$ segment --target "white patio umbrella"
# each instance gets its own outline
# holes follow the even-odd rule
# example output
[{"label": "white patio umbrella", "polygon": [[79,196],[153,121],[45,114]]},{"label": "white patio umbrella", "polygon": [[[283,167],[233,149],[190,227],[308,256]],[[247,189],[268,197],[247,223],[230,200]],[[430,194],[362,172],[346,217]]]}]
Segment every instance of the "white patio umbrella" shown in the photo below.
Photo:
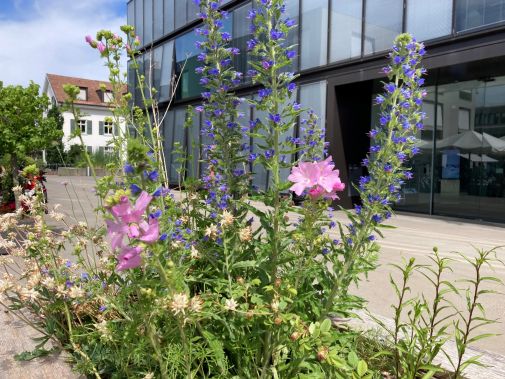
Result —
[{"label": "white patio umbrella", "polygon": [[[437,141],[436,145],[437,149],[442,149],[453,148],[458,149],[463,153],[484,153],[496,155],[505,155],[505,140],[497,138],[486,133],[480,133],[472,130],[463,133],[454,135]],[[419,147],[422,149],[432,149],[432,143],[422,143]]]},{"label": "white patio umbrella", "polygon": [[483,155],[473,154],[475,153],[465,154],[461,154],[460,152],[459,156],[465,159],[469,159],[473,162],[484,162],[486,163],[497,162],[499,161],[495,159],[484,154]]}]

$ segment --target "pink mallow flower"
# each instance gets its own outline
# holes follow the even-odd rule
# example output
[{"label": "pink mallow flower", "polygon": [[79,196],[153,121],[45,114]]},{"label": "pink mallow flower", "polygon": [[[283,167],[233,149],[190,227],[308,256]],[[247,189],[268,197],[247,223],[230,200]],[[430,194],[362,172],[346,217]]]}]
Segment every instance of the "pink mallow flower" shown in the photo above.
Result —
[{"label": "pink mallow flower", "polygon": [[103,42],[98,42],[97,47],[101,54],[102,53],[104,52],[106,48],[105,44],[101,43]]},{"label": "pink mallow flower", "polygon": [[308,195],[313,198],[317,198],[322,197],[326,199],[339,199],[336,193],[345,190],[345,184],[341,182],[339,175],[339,170],[334,170],[334,164],[330,155],[326,160],[317,162],[300,162],[298,166],[293,167],[291,173],[288,177],[288,180],[294,183],[289,189],[293,191],[300,197],[307,188],[308,191]]},{"label": "pink mallow flower", "polygon": [[88,35],[85,36],[85,41],[89,44],[90,44],[94,41],[93,40],[92,36]]},{"label": "pink mallow flower", "polygon": [[111,246],[113,250],[123,249],[119,256],[120,265],[124,255],[128,259],[133,259],[131,255],[132,247],[125,247],[124,241],[125,237],[132,239],[136,239],[145,243],[150,244],[156,242],[159,237],[159,221],[155,218],[149,218],[149,222],[145,220],[145,213],[153,197],[143,190],[134,205],[131,204],[129,199],[126,195],[121,197],[119,204],[113,206],[110,210],[111,214],[114,216],[114,220],[106,220],[108,231],[108,235],[111,240]]},{"label": "pink mallow flower", "polygon": [[116,271],[123,271],[123,270],[135,268],[141,265],[141,255],[142,249],[139,245],[135,247],[125,247],[121,252],[118,257],[118,263],[116,267]]}]

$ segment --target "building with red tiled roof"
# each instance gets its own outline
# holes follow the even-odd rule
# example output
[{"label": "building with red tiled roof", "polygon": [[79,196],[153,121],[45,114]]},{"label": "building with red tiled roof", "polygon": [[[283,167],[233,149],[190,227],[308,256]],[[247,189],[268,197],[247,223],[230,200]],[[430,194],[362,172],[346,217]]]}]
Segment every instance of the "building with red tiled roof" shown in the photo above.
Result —
[{"label": "building with red tiled roof", "polygon": [[[80,78],[51,74],[47,74],[43,87],[43,92],[51,99],[53,104],[59,106],[63,105],[68,98],[63,89],[64,84],[71,84],[80,88],[80,92],[75,103],[82,115],[82,118],[76,122],[72,113],[67,111],[61,113],[64,120],[63,130],[64,134],[63,141],[66,151],[74,144],[81,144],[77,138],[70,138],[72,131],[76,128],[80,128],[82,137],[88,152],[105,152],[112,151],[110,144],[114,136],[118,135],[124,127],[123,125],[116,125],[108,119],[113,115],[109,105],[113,98],[112,86],[109,82]],[[125,85],[124,92],[128,91]]]}]

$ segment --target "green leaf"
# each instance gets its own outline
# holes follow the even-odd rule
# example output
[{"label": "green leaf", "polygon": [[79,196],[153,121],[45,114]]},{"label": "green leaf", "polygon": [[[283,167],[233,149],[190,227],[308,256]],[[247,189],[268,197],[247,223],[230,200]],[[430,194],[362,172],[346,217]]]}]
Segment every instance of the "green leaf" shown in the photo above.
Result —
[{"label": "green leaf", "polygon": [[320,328],[321,332],[326,333],[324,332],[328,332],[331,328],[331,323],[330,319],[326,319],[321,323]]},{"label": "green leaf", "polygon": [[367,363],[365,361],[361,360],[360,360],[357,366],[357,372],[360,377],[362,377],[367,373],[368,369]]},{"label": "green leaf", "polygon": [[215,337],[212,333],[206,330],[202,330],[202,333],[205,339],[207,340],[209,347],[213,353],[216,359],[216,361],[223,373],[226,371],[226,360],[224,351],[223,346],[220,340]]}]

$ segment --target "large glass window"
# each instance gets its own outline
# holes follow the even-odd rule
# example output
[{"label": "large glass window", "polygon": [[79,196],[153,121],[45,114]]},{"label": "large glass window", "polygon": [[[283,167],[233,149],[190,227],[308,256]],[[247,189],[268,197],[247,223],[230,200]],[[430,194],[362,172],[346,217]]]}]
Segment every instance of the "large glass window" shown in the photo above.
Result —
[{"label": "large glass window", "polygon": [[151,43],[153,39],[153,0],[144,0],[144,37],[143,41],[142,41],[144,45],[147,44]]},{"label": "large glass window", "polygon": [[163,34],[163,0],[154,0],[154,8],[153,35],[153,39],[155,40],[160,38]]},{"label": "large glass window", "polygon": [[456,0],[456,31],[462,31],[496,23],[501,22],[505,20],[505,0]]},{"label": "large glass window", "polygon": [[323,65],[327,63],[327,49],[328,27],[328,0],[302,0],[301,15],[301,70]]},{"label": "large glass window", "polygon": [[169,181],[174,184],[179,183],[180,175],[178,171],[181,167],[181,163],[177,162],[178,159],[181,158],[180,154],[174,152],[177,150],[185,148],[185,130],[184,126],[186,115],[186,107],[182,107],[175,110],[174,125],[173,134],[173,138],[168,167],[169,167]]},{"label": "large glass window", "polygon": [[174,23],[174,0],[164,0],[164,34],[167,34],[173,31],[175,26]]},{"label": "large glass window", "polygon": [[198,96],[203,89],[199,83],[200,75],[196,74],[195,71],[196,67],[200,67],[202,63],[197,60],[197,56],[201,51],[195,46],[195,42],[200,40],[202,38],[196,35],[194,31],[191,31],[177,38],[175,43],[176,69],[177,73],[180,77],[180,81],[177,90],[177,99],[183,99]]},{"label": "large glass window", "polygon": [[171,151],[172,152],[173,137],[175,110],[169,110],[166,114],[163,123],[163,133],[164,141],[163,139],[164,147],[165,159],[168,170],[169,170],[172,159]]},{"label": "large glass window", "polygon": [[[263,165],[259,164],[252,165],[252,184],[254,190],[265,191],[267,188],[267,184],[269,181],[269,174]],[[252,139],[251,146],[251,151],[255,154],[264,154],[264,150],[259,147],[258,144],[265,145],[264,139],[256,137]],[[264,124],[268,119],[268,112],[259,110],[257,108],[253,108],[253,120],[260,119]],[[266,131],[262,128],[257,131],[262,135],[266,135]]]},{"label": "large glass window", "polygon": [[[163,46],[159,46],[152,51],[151,59],[152,81],[152,85],[158,92],[155,97],[159,100],[159,91],[161,84],[161,80],[163,60]],[[149,54],[151,53],[146,53]]]},{"label": "large glass window", "polygon": [[403,4],[403,0],[385,0],[379,1],[376,0],[372,1],[366,1],[365,24],[364,53],[371,54],[389,49],[396,36],[402,32]]},{"label": "large glass window", "polygon": [[362,0],[332,0],[331,5],[331,32],[330,61],[332,62],[356,57],[361,55],[362,19]]},{"label": "large glass window", "polygon": [[453,0],[408,0],[407,5],[407,14],[406,25],[407,31],[420,40],[426,40],[451,34],[452,28],[452,20]]},{"label": "large glass window", "polygon": [[240,49],[240,54],[234,57],[234,66],[237,71],[244,73],[248,70],[248,63],[247,42],[251,37],[249,25],[246,18],[251,8],[251,4],[248,4],[237,9],[233,13],[233,32],[232,34],[233,38],[232,45]]},{"label": "large glass window", "polygon": [[188,162],[188,177],[196,178],[200,177],[200,156],[201,152],[200,131],[200,124],[201,114],[197,112],[194,112],[193,117],[193,121],[191,126],[188,130],[188,150],[191,155],[191,158]]},{"label": "large glass window", "polygon": [[[290,19],[295,21],[296,27],[290,30],[286,43],[287,46],[293,46],[293,50],[300,52],[299,51],[299,38],[298,40],[299,32],[299,0],[288,0],[285,2],[286,6],[286,10],[285,15]],[[292,64],[286,67],[285,71],[291,71],[295,72],[298,71],[299,63],[299,52],[296,57],[292,60]]]},{"label": "large glass window", "polygon": [[175,12],[174,14],[176,15],[175,20],[175,27],[176,29],[181,27],[185,25],[187,20],[187,0],[176,0],[175,3]]},{"label": "large glass window", "polygon": [[134,21],[135,23],[135,15],[134,17],[135,9],[135,0],[131,0],[127,5],[127,24],[133,26],[135,26]]},{"label": "large glass window", "polygon": [[188,6],[187,11],[187,16],[188,20],[187,21],[189,22],[193,20],[197,19],[197,15],[200,11],[200,7],[199,6],[195,4],[193,0],[188,0],[187,5]]},{"label": "large glass window", "polygon": [[162,45],[163,52],[162,55],[162,65],[160,77],[160,87],[157,87],[159,94],[159,101],[167,101],[170,99],[171,91],[171,84],[173,73],[173,58],[174,42],[170,41]]},{"label": "large glass window", "polygon": [[[319,119],[319,124],[324,127],[326,122],[326,84],[325,80],[320,82],[313,83],[302,85],[300,88],[300,102],[303,107],[308,109],[313,110]],[[307,113],[302,113],[301,118],[302,120],[307,118]]]},{"label": "large glass window", "polygon": [[136,0],[135,3],[135,19],[134,17],[135,23],[135,29],[136,33],[139,37],[142,45],[144,45],[143,23],[143,1],[141,0]]},{"label": "large glass window", "polygon": [[[417,132],[420,153],[407,163],[414,175],[412,180],[407,181],[403,187],[401,200],[395,205],[397,209],[426,213],[431,211],[436,214],[505,222],[505,77],[497,77],[490,80],[472,80],[446,84],[426,88],[427,94],[423,106],[426,117],[424,121],[424,129]],[[378,120],[378,106],[373,106],[373,119]]]}]

